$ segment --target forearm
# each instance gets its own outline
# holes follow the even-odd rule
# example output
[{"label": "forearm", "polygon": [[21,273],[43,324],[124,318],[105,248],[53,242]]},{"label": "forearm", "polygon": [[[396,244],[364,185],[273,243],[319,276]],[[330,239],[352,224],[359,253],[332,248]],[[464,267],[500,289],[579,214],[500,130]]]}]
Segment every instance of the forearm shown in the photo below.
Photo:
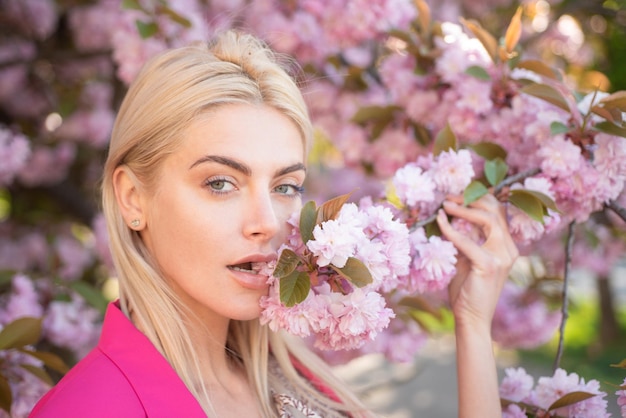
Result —
[{"label": "forearm", "polygon": [[459,402],[459,418],[496,418],[501,417],[501,411],[498,387],[498,381],[495,361],[489,329],[485,328],[479,330],[457,325],[456,332],[456,350]]}]

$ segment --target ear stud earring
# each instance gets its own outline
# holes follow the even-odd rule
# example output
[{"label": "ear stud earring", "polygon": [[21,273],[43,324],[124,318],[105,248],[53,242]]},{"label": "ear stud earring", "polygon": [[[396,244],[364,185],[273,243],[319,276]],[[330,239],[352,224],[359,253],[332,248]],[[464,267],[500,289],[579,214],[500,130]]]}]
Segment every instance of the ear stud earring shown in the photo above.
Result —
[{"label": "ear stud earring", "polygon": [[141,222],[139,219],[133,219],[130,224],[132,228],[138,228],[140,226]]}]

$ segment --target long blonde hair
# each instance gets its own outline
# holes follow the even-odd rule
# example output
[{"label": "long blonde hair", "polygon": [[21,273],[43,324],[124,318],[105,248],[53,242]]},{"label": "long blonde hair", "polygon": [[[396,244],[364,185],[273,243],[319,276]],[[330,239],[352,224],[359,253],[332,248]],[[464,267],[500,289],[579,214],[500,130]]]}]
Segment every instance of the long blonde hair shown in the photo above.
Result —
[{"label": "long blonde hair", "polygon": [[[119,110],[113,131],[103,179],[103,209],[107,220],[111,248],[120,283],[120,302],[122,309],[146,335],[156,348],[167,359],[208,415],[214,413],[207,388],[201,381],[201,371],[197,361],[197,350],[185,325],[190,314],[168,284],[137,233],[127,227],[116,202],[112,175],[117,167],[125,165],[145,190],[155,190],[160,162],[175,150],[181,139],[180,135],[195,117],[218,106],[236,103],[263,104],[275,108],[291,119],[300,130],[306,151],[311,145],[312,128],[305,104],[298,86],[266,45],[251,35],[229,31],[220,35],[210,44],[196,44],[164,52],[147,63],[129,89]],[[270,354],[277,360],[283,376],[311,402],[328,416],[336,409],[352,410],[353,415],[361,415],[363,407],[332,374],[320,359],[302,345],[270,331],[257,320],[249,321],[231,321],[227,347],[235,352],[248,374],[248,381],[255,391],[263,416],[277,416],[269,390],[276,384],[268,371]],[[303,379],[293,365],[293,357],[309,368],[339,397],[339,403],[329,400]]]}]

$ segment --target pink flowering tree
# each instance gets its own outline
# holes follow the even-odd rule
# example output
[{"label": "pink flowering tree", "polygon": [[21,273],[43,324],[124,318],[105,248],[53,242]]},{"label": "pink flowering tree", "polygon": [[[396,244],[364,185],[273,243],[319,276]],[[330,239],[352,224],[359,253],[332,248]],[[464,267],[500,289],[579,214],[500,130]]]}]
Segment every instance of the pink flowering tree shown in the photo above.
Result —
[{"label": "pink flowering tree", "polygon": [[[48,388],[95,344],[106,303],[114,297],[114,276],[102,217],[98,210],[97,186],[116,107],[145,59],[166,48],[206,38],[223,29],[239,26],[267,40],[275,50],[293,56],[301,65],[300,77],[317,131],[308,185],[312,201],[290,220],[291,235],[276,266],[260,266],[274,272],[269,295],[262,300],[264,321],[272,329],[285,329],[310,341],[330,361],[343,361],[369,353],[383,353],[393,361],[410,361],[429,338],[429,324],[448,308],[445,288],[455,273],[457,250],[439,235],[433,219],[446,194],[463,194],[467,203],[491,192],[507,206],[510,230],[524,256],[503,291],[491,333],[501,347],[533,349],[560,335],[553,376],[533,378],[522,369],[508,369],[501,385],[504,416],[606,416],[607,389],[559,367],[568,303],[568,281],[572,269],[584,269],[597,277],[602,310],[601,337],[605,345],[617,339],[619,331],[610,284],[612,271],[625,250],[626,92],[612,91],[607,76],[590,68],[621,49],[619,14],[610,6],[579,5],[572,9],[571,2],[523,0],[521,6],[509,0],[450,0],[435,2],[400,0],[298,1],[98,0],[71,2],[48,0],[6,0],[0,3],[0,380],[0,416],[23,417]],[[478,243],[483,237],[472,226],[453,218],[452,224]],[[625,383],[613,382],[622,416],[626,416]],[[604,72],[626,87],[618,65],[605,65]],[[610,51],[604,56],[594,44],[600,39]]]}]

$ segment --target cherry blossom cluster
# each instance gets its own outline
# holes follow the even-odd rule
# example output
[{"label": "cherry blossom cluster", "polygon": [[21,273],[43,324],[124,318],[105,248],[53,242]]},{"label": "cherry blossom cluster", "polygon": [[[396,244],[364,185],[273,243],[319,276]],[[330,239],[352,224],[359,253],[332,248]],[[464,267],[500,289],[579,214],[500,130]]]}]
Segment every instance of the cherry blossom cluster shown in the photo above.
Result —
[{"label": "cherry blossom cluster", "polygon": [[[492,37],[471,21],[459,20],[461,13],[492,13],[509,0],[435,2],[428,11],[421,0],[332,1],[162,0],[98,0],[69,6],[57,0],[7,0],[0,2],[0,15],[7,28],[0,44],[0,201],[19,208],[8,213],[0,206],[0,271],[13,284],[0,297],[0,326],[5,327],[26,315],[41,315],[44,345],[56,345],[79,358],[92,343],[101,317],[87,306],[106,302],[93,284],[113,274],[102,217],[89,203],[97,186],[117,101],[147,58],[167,48],[206,38],[223,29],[238,27],[267,39],[276,51],[291,55],[302,65],[305,81],[303,88],[320,141],[330,148],[325,169],[310,176],[311,197],[322,200],[357,189],[377,202],[360,200],[359,207],[344,210],[380,216],[396,238],[386,241],[388,248],[362,223],[364,234],[334,244],[330,242],[343,226],[320,227],[309,248],[294,240],[287,247],[301,256],[305,252],[329,264],[309,269],[299,266],[302,273],[323,270],[327,275],[311,275],[311,289],[305,301],[288,308],[280,304],[278,284],[274,283],[267,305],[275,311],[276,328],[292,327],[300,335],[314,335],[322,322],[339,337],[320,337],[320,348],[360,346],[359,349],[323,352],[337,361],[376,351],[396,361],[410,361],[428,337],[414,313],[433,315],[446,306],[445,287],[453,274],[457,250],[431,230],[430,218],[446,193],[465,193],[480,181],[506,203],[511,233],[524,254],[542,260],[546,277],[561,277],[565,264],[562,242],[565,225],[577,221],[571,263],[605,279],[624,254],[623,222],[603,207],[611,202],[626,207],[626,148],[623,95],[598,91],[582,94],[571,89],[572,82],[544,64],[525,57],[514,36]],[[536,287],[508,285],[504,289],[492,330],[495,339],[503,346],[533,348],[549,339],[561,315],[549,309]],[[583,38],[560,35],[557,23],[534,35],[522,24],[521,42],[536,49],[533,55],[545,57],[546,37],[560,43],[565,58],[583,68],[594,62],[592,48]],[[12,416],[25,416],[40,389],[23,369],[15,366],[9,378],[14,397]],[[360,287],[346,278],[329,279],[346,254],[361,262],[373,279]],[[437,134],[450,131],[458,144],[435,152]],[[483,238],[476,228],[453,218],[452,225],[478,242]],[[5,364],[37,363],[1,349]],[[519,202],[531,196],[541,201],[538,213]],[[310,325],[308,316],[329,306],[335,307]],[[295,315],[311,298],[323,306]],[[619,399],[623,417],[626,402],[622,388]],[[293,237],[299,237],[299,224],[295,221]],[[495,184],[484,181],[495,173]],[[517,181],[498,185],[518,175]]]},{"label": "cherry blossom cluster", "polygon": [[530,414],[537,416],[589,417],[606,418],[611,416],[607,411],[606,393],[600,390],[600,385],[598,381],[592,379],[587,382],[575,373],[568,374],[564,369],[557,369],[551,377],[540,377],[534,386],[534,378],[528,374],[523,368],[510,368],[505,370],[505,376],[500,383],[500,396],[507,405],[503,410],[503,418],[526,418]]},{"label": "cherry blossom cluster", "polygon": [[[290,274],[278,274],[281,278],[272,277],[269,296],[261,299],[263,309],[262,323],[268,323],[272,330],[284,329],[301,337],[315,336],[314,346],[321,349],[344,350],[360,348],[368,341],[373,341],[377,334],[389,325],[389,321],[396,315],[387,306],[381,291],[397,288],[400,279],[408,273],[409,255],[409,232],[405,225],[394,220],[390,209],[379,205],[363,205],[359,207],[353,203],[346,203],[337,211],[336,215],[315,225],[308,240],[303,240],[301,216],[306,216],[307,205],[300,216],[294,217],[291,223],[292,230],[288,244],[282,250],[277,268],[282,268],[286,254],[303,261],[292,263]],[[289,297],[283,297],[285,282],[295,279],[300,281],[297,285],[305,287],[298,303],[290,303]]]}]

